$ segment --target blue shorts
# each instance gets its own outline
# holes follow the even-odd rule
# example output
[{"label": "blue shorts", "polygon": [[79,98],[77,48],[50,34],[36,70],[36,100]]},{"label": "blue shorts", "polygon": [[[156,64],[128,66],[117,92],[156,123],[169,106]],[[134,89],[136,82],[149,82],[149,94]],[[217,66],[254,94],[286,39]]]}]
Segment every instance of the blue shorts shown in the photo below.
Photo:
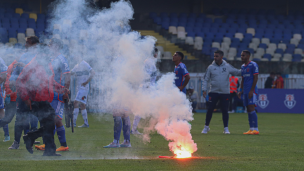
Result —
[{"label": "blue shorts", "polygon": [[61,102],[57,100],[54,100],[50,103],[51,105],[55,111],[56,114],[62,121],[64,109],[64,103]]},{"label": "blue shorts", "polygon": [[246,106],[251,105],[255,105],[256,107],[257,101],[257,94],[253,93],[253,97],[250,99],[248,98],[248,94],[243,94],[243,105]]}]

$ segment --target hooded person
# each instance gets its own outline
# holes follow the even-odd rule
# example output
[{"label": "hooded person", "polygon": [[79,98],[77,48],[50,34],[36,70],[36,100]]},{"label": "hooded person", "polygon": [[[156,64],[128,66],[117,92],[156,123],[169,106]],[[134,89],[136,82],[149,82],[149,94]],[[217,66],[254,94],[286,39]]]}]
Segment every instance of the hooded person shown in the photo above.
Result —
[{"label": "hooded person", "polygon": [[45,144],[45,150],[43,156],[60,156],[60,154],[56,154],[56,146],[54,142],[54,136],[53,132],[55,128],[55,111],[50,104],[53,100],[54,96],[54,91],[61,93],[67,93],[68,91],[65,87],[61,85],[54,80],[54,73],[53,68],[46,56],[42,52],[33,58],[23,69],[16,81],[16,87],[17,93],[24,102],[20,104],[19,109],[22,113],[27,114],[31,113],[38,117],[41,126],[38,130],[29,132],[29,133],[23,136],[26,145],[26,149],[31,153],[33,153],[33,144],[38,137],[43,137]]}]

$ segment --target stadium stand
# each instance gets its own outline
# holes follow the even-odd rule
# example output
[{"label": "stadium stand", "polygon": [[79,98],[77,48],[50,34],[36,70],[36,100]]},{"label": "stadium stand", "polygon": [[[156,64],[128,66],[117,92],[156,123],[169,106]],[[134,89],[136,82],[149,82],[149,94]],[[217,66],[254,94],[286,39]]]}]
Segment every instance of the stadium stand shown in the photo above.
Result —
[{"label": "stadium stand", "polygon": [[[247,12],[236,10],[221,9],[208,16],[204,14],[190,14],[182,13],[178,14],[174,13],[169,14],[164,12],[157,14],[152,12],[148,15],[159,28],[158,32],[172,42],[198,58],[202,56],[212,56],[215,50],[220,49],[224,51],[224,56],[229,60],[240,60],[240,55],[242,50],[249,50],[252,54],[252,58],[258,61],[284,61],[303,62],[304,37],[303,15],[300,13],[293,13],[287,16],[283,15],[277,15],[271,10],[265,11],[263,10],[254,12],[254,10]],[[166,30],[169,34],[162,33]]]}]

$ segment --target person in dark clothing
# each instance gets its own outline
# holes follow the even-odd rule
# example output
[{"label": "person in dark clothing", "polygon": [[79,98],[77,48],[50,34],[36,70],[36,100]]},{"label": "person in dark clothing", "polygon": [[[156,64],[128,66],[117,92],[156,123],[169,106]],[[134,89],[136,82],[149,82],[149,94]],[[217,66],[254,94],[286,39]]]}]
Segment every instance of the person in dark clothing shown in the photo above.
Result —
[{"label": "person in dark clothing", "polygon": [[18,97],[22,102],[18,107],[22,114],[27,115],[31,113],[38,117],[41,126],[38,130],[30,132],[23,136],[26,145],[26,149],[31,153],[33,153],[33,149],[32,146],[36,139],[42,136],[45,142],[45,151],[43,156],[60,156],[60,154],[56,154],[56,146],[54,142],[54,134],[53,132],[55,128],[55,111],[50,104],[54,97],[54,91],[61,93],[68,93],[68,89],[58,83],[54,79],[54,72],[52,66],[45,55],[38,54],[29,64],[25,66],[16,81],[16,88]]},{"label": "person in dark clothing", "polygon": [[269,77],[267,79],[265,83],[265,89],[268,88],[273,88],[273,83],[275,75],[275,73],[273,72],[271,72]]}]

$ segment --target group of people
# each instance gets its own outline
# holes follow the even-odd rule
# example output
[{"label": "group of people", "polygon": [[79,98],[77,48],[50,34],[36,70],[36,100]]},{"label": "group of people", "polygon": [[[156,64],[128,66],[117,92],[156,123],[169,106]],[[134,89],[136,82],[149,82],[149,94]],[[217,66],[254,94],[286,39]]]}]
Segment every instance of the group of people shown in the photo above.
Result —
[{"label": "group of people", "polygon": [[284,87],[284,80],[280,72],[274,73],[275,72],[271,72],[269,77],[267,79],[265,83],[265,89],[283,89]]},{"label": "group of people", "polygon": [[[1,109],[0,116],[1,116],[0,125],[5,131],[5,137],[4,141],[10,140],[8,128],[7,124],[10,123],[14,116],[16,115],[14,134],[14,142],[8,149],[19,149],[20,141],[23,130],[24,132],[23,138],[27,150],[33,154],[33,144],[39,144],[40,142],[35,141],[38,137],[43,137],[43,144],[34,146],[36,149],[44,151],[43,156],[60,156],[55,151],[69,151],[65,136],[65,128],[62,122],[64,107],[64,103],[68,103],[69,99],[69,91],[71,75],[75,74],[77,81],[77,94],[74,103],[74,123],[75,125],[80,106],[82,115],[85,123],[81,127],[89,127],[87,116],[86,105],[89,87],[88,84],[94,76],[94,71],[88,63],[78,57],[73,58],[79,62],[71,71],[67,60],[61,52],[63,45],[60,39],[53,39],[47,44],[41,44],[37,36],[31,36],[26,39],[26,52],[15,60],[7,67],[1,58],[1,73],[0,77],[1,89],[0,106],[3,110],[5,101],[5,112]],[[56,131],[61,145],[57,150],[54,141],[54,135]],[[38,128],[38,120],[40,123],[40,128]]]},{"label": "group of people", "polygon": [[[243,133],[245,134],[252,135],[259,135],[257,115],[255,109],[257,101],[257,96],[258,92],[257,85],[259,71],[258,66],[255,62],[249,60],[251,53],[246,50],[242,51],[241,55],[241,59],[243,64],[240,70],[233,67],[223,59],[223,53],[221,50],[217,50],[214,54],[214,60],[207,70],[204,76],[202,88],[203,90],[203,95],[206,99],[207,94],[207,90],[210,89],[208,95],[207,103],[208,105],[204,129],[203,128],[202,134],[207,134],[210,130],[209,126],[212,116],[214,110],[218,101],[220,101],[221,108],[222,114],[222,118],[224,126],[223,134],[230,134],[228,127],[229,114],[228,113],[229,103],[231,96],[235,96],[237,94],[238,97],[243,100],[243,104],[247,109],[249,124],[249,131]],[[242,79],[239,92],[237,92],[238,80],[234,76],[242,76]],[[232,89],[230,88],[232,82]]]}]

